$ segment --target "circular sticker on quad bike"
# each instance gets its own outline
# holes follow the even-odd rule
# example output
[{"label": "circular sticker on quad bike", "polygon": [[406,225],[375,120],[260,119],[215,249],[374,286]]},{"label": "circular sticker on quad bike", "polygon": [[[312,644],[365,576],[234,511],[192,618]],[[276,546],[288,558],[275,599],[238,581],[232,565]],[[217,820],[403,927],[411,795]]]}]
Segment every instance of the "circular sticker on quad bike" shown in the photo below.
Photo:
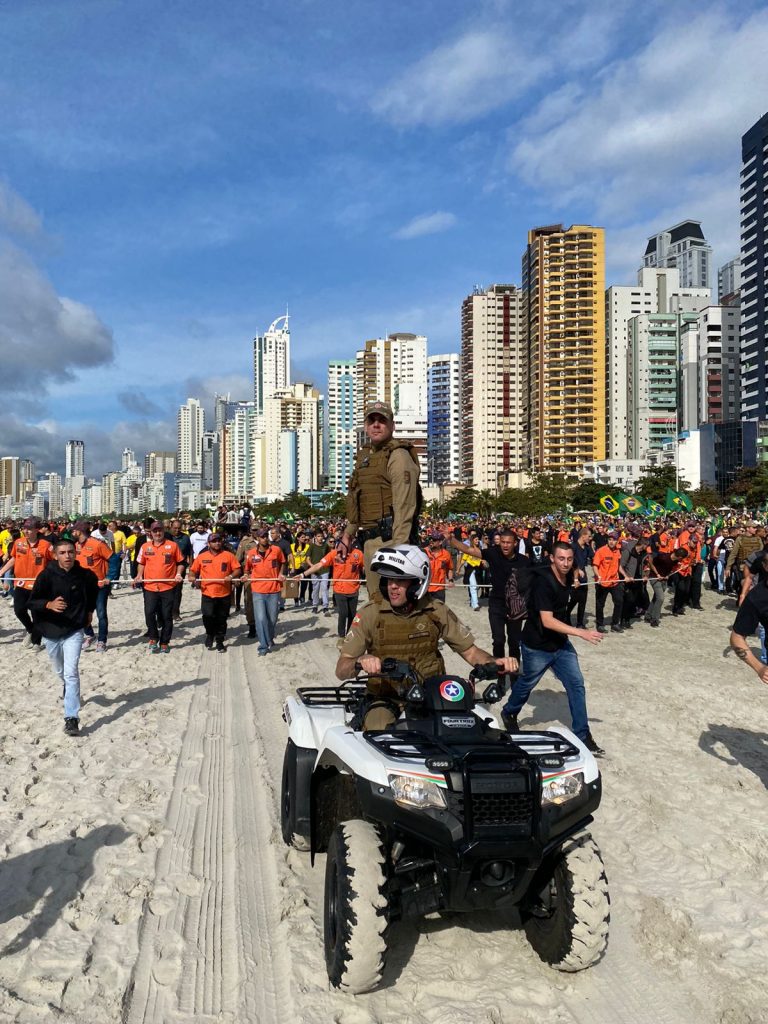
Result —
[{"label": "circular sticker on quad bike", "polygon": [[453,702],[463,700],[465,693],[463,686],[459,683],[453,680],[445,680],[440,686],[440,694],[443,699]]}]

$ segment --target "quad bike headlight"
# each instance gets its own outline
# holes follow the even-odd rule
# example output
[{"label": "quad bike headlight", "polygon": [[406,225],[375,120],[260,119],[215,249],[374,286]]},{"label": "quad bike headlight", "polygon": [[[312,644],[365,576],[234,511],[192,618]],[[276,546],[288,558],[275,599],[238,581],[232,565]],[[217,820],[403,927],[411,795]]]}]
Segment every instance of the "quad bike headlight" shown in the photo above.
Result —
[{"label": "quad bike headlight", "polygon": [[444,792],[437,783],[419,776],[389,774],[388,777],[390,786],[394,794],[395,802],[404,806],[423,808],[445,808],[447,804]]},{"label": "quad bike headlight", "polygon": [[560,805],[579,795],[583,789],[583,777],[581,773],[566,775],[559,775],[543,781],[542,786],[542,800],[544,804],[551,804]]}]

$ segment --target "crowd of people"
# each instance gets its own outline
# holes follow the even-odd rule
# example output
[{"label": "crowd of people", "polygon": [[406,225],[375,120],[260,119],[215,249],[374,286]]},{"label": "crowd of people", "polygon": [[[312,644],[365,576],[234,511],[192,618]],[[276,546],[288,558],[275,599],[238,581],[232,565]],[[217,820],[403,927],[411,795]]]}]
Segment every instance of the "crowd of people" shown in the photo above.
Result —
[{"label": "crowd of people", "polygon": [[[6,520],[0,533],[0,586],[24,629],[23,643],[38,650],[44,642],[66,691],[69,676],[72,692],[80,650],[106,652],[109,641],[109,602],[116,586],[128,586],[142,591],[147,652],[170,654],[174,623],[181,619],[184,588],[199,589],[205,648],[222,653],[236,614],[244,613],[244,640],[256,642],[259,657],[273,649],[279,614],[289,608],[307,606],[314,614],[335,615],[339,640],[346,637],[356,616],[362,585],[373,595],[379,589],[374,571],[366,570],[363,546],[369,538],[350,530],[347,518],[267,523],[250,507],[230,506],[203,520],[181,515],[163,521],[47,522],[31,517],[21,522]],[[664,519],[654,522],[631,516],[622,519],[596,514],[587,517],[439,522],[421,517],[415,537],[429,564],[428,596],[432,602],[444,602],[447,589],[463,586],[471,613],[487,608],[494,658],[520,658],[520,639],[527,617],[510,614],[509,579],[523,568],[550,565],[559,544],[571,550],[567,620],[576,631],[620,634],[641,623],[659,629],[665,600],[669,596],[674,619],[700,610],[703,585],[722,595],[732,594],[739,606],[757,582],[768,580],[768,532],[754,519]],[[83,592],[65,615],[62,575],[75,569]],[[766,664],[765,632],[759,620],[754,626],[762,641],[761,668]],[[66,643],[68,632],[83,632],[78,650]],[[74,701],[65,706],[65,718],[78,719]]]}]

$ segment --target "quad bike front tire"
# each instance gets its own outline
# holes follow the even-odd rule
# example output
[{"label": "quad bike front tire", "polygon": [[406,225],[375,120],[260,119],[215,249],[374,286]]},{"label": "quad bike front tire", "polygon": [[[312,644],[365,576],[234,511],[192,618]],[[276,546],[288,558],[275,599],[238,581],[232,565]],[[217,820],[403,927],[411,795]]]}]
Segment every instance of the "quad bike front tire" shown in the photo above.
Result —
[{"label": "quad bike front tire", "polygon": [[280,805],[281,827],[282,836],[285,843],[302,852],[310,851],[310,838],[296,831],[296,817],[295,798],[297,782],[298,755],[296,746],[290,738],[287,743],[283,763]]},{"label": "quad bike front tire", "polygon": [[378,832],[374,826],[362,820],[356,819],[339,823],[332,832],[328,846],[326,866],[324,906],[324,941],[327,972],[332,985],[352,994],[368,992],[380,982],[384,968],[387,949],[388,900],[386,894],[386,854]]},{"label": "quad bike front tire", "polygon": [[588,968],[601,958],[607,946],[610,915],[610,902],[604,866],[598,846],[587,832],[569,840],[560,852],[548,881],[535,905],[522,913],[527,938],[539,957],[554,968],[564,972],[575,972]]}]

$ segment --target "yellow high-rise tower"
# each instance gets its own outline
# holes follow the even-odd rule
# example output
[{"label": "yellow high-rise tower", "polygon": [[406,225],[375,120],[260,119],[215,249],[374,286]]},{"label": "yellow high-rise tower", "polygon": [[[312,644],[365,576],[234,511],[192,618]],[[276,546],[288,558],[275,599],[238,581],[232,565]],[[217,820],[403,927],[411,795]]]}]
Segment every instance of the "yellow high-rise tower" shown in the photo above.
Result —
[{"label": "yellow high-rise tower", "polygon": [[583,463],[605,458],[605,246],[603,229],[587,225],[553,225],[529,230],[527,248],[523,257],[523,289],[527,298],[527,357],[525,367],[526,422],[531,465],[535,471],[568,473],[581,476]]}]

